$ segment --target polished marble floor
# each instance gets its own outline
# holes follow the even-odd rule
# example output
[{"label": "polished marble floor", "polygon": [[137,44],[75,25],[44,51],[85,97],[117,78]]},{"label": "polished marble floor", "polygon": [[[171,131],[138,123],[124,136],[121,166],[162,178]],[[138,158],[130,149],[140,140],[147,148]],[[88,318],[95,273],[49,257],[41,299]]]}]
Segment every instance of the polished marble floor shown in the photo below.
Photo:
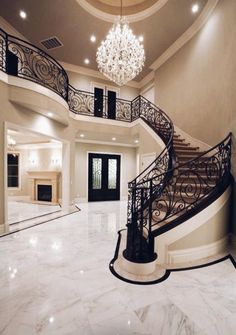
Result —
[{"label": "polished marble floor", "polygon": [[172,273],[166,281],[155,285],[145,286],[133,285],[120,281],[110,273],[108,265],[113,255],[117,240],[117,231],[126,225],[126,202],[99,203],[81,204],[81,211],[30,229],[0,238],[0,335],[26,335],[43,334],[66,335],[142,335],[236,335],[236,272],[230,260],[205,268]]},{"label": "polished marble floor", "polygon": [[44,204],[39,204],[31,203],[16,201],[8,201],[8,223],[11,224],[22,221],[34,218],[35,217],[48,214],[57,211],[61,209],[59,205],[51,205],[46,203]]}]

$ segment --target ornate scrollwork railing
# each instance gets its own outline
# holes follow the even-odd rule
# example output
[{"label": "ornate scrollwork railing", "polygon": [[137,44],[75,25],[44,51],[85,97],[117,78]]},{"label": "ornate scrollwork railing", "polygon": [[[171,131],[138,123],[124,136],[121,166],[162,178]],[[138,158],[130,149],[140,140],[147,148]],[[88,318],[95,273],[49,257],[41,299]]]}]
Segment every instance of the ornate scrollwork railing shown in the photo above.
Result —
[{"label": "ornate scrollwork railing", "polygon": [[116,102],[116,120],[121,121],[127,122],[131,122],[131,102],[127,100],[121,99],[117,99]]},{"label": "ornate scrollwork railing", "polygon": [[[73,87],[69,84],[68,99],[68,104],[71,111],[76,114],[91,116],[94,116],[94,103],[95,97],[93,93],[78,90]],[[127,100],[123,99],[116,99],[116,120],[126,122],[131,122],[131,102]],[[103,100],[103,109],[102,118],[109,118],[108,113],[108,97],[104,95]]]},{"label": "ornate scrollwork railing", "polygon": [[[41,49],[23,40],[8,34],[0,28],[0,70],[12,75],[32,81],[45,87],[57,93],[68,102],[70,111],[76,114],[80,114],[90,116],[94,116],[94,102],[95,98],[93,93],[78,90],[69,85],[67,73],[58,62]],[[131,120],[131,102],[123,99],[116,99],[116,103],[115,107],[116,111],[115,119],[119,121],[130,122]],[[103,109],[102,118],[109,118],[108,103],[108,97],[104,95],[103,102]]]},{"label": "ornate scrollwork railing", "polygon": [[138,185],[144,181],[160,174],[164,173],[172,168],[174,161],[173,139],[174,127],[172,122],[168,116],[159,108],[143,97],[139,95],[132,103],[132,120],[135,120],[139,117],[143,119],[157,134],[163,141],[165,145],[165,147],[158,157],[144,170],[128,185],[132,186],[132,184]]},{"label": "ornate scrollwork railing", "polygon": [[6,45],[7,35],[4,31],[0,29],[0,70],[5,72],[6,70]]},{"label": "ornate scrollwork railing", "polygon": [[17,76],[26,79],[28,79],[52,90],[58,94],[66,100],[67,100],[68,82],[68,78],[67,74],[60,64],[46,53],[42,50],[38,48],[27,42],[9,35],[7,45],[8,51],[12,52],[16,56],[18,60],[18,67]]},{"label": "ornate scrollwork railing", "polygon": [[152,218],[152,230],[161,227],[164,222],[168,221],[168,225],[174,220],[180,222],[192,212],[196,212],[199,208],[204,206],[204,200],[208,201],[212,199],[228,186],[230,179],[231,136],[230,133],[225,139],[213,148],[193,159],[183,164],[179,164],[173,172],[172,177],[164,189],[156,190],[158,196],[153,202],[150,210]]},{"label": "ornate scrollwork railing", "polygon": [[[128,219],[127,224],[127,247],[124,254],[127,259],[134,261],[148,261],[154,257],[153,244],[149,230],[151,233],[151,220],[149,223],[145,218],[147,204],[152,201],[151,197],[153,193],[158,187],[162,187],[171,177],[171,173],[168,173],[173,167],[175,163],[175,156],[173,148],[173,136],[174,128],[172,122],[166,114],[160,109],[141,96],[138,96],[132,103],[132,120],[136,120],[139,116],[154,130],[163,141],[165,145],[165,147],[159,156],[143,171],[133,180],[128,184],[128,206],[127,215]],[[152,186],[150,189],[150,180],[152,180]],[[147,238],[143,239],[145,235]]]},{"label": "ornate scrollwork railing", "polygon": [[182,164],[178,164],[170,170],[161,174],[150,176],[149,173],[137,183],[132,184],[129,192],[130,212],[128,216],[128,228],[127,247],[124,254],[127,259],[138,262],[143,261],[149,261],[153,260],[155,256],[154,249],[154,237],[174,227],[197,213],[208,205],[220,195],[229,184],[231,179],[230,170],[231,144],[231,133],[224,140],[210,150],[187,162]]},{"label": "ornate scrollwork railing", "polygon": [[80,114],[90,116],[94,116],[94,94],[82,91],[76,89],[70,85],[69,84],[68,97],[68,103],[70,111],[76,114]]}]

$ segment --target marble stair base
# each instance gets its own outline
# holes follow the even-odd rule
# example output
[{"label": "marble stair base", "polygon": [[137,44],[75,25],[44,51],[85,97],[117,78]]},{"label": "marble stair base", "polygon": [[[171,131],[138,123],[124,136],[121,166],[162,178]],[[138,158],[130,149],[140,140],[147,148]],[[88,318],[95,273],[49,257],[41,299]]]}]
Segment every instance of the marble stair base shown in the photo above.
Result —
[{"label": "marble stair base", "polygon": [[178,264],[156,264],[155,269],[151,274],[145,275],[139,275],[131,273],[124,269],[123,264],[124,257],[123,256],[123,252],[127,246],[125,244],[127,231],[125,230],[120,231],[121,237],[119,248],[118,256],[116,260],[110,264],[114,270],[114,271],[121,279],[138,284],[146,284],[161,281],[167,279],[171,271],[176,270],[185,270],[190,269],[196,267],[200,267],[209,265],[220,260],[229,255],[229,249],[224,252],[216,255],[191,262],[189,262]]}]

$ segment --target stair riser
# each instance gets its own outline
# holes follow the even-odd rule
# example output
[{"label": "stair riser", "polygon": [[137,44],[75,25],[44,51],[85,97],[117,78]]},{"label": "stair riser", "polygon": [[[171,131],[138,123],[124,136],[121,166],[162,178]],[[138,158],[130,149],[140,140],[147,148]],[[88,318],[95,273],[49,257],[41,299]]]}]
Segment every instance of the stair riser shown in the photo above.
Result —
[{"label": "stair riser", "polygon": [[181,155],[185,155],[185,153],[189,154],[188,153],[194,154],[195,152],[196,154],[198,153],[197,149],[189,147],[184,147],[186,148],[174,148],[176,153],[176,154]]},{"label": "stair riser", "polygon": [[183,158],[181,157],[187,158],[184,156],[186,156],[190,157],[188,156],[195,158],[202,154],[202,152],[197,152],[193,150],[194,151],[188,150],[189,151],[185,150],[187,151],[182,152],[184,151],[180,152],[178,151],[175,152],[177,153],[179,158]]}]

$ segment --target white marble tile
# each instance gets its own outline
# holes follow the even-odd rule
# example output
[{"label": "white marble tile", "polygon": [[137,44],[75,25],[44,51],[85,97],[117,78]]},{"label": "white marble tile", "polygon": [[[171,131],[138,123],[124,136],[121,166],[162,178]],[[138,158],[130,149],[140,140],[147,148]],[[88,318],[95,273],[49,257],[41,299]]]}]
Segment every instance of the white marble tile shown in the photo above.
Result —
[{"label": "white marble tile", "polygon": [[220,322],[218,322],[211,327],[210,327],[206,329],[198,335],[235,335],[236,333],[236,313],[228,318],[224,319]]},{"label": "white marble tile", "polygon": [[115,278],[109,270],[109,262],[113,257],[117,240],[117,230],[126,227],[126,202],[110,202],[100,203],[80,204],[81,211],[29,229],[0,238],[0,335],[31,335],[38,334],[73,335],[124,335],[128,334],[199,335],[233,335],[235,311],[236,272],[229,260],[207,268],[181,272],[173,272],[167,280],[159,284],[147,286],[131,285]]},{"label": "white marble tile", "polygon": [[136,310],[136,314],[144,325],[147,330],[152,334],[165,335],[195,335],[201,329],[195,323],[174,304],[168,299],[164,299],[140,309]]},{"label": "white marble tile", "polygon": [[210,295],[203,292],[202,289],[194,288],[189,292],[189,295],[185,289],[184,295],[181,291],[172,296],[172,301],[190,318],[197,324],[199,324],[200,329],[205,329],[211,327],[219,322],[220,323],[226,318],[230,316],[230,312],[222,305],[213,301]]},{"label": "white marble tile", "polygon": [[23,202],[13,201],[8,201],[8,223],[10,224],[24,220],[30,219],[35,217],[38,216],[48,214],[62,209],[59,205],[51,205],[46,203],[44,204],[36,204]]},{"label": "white marble tile", "polygon": [[147,332],[145,328],[141,322],[136,315],[132,312],[127,312],[129,313],[124,313],[112,318],[106,319],[96,323],[91,323],[91,327],[93,331],[94,334],[99,335],[149,335],[152,333]]}]

